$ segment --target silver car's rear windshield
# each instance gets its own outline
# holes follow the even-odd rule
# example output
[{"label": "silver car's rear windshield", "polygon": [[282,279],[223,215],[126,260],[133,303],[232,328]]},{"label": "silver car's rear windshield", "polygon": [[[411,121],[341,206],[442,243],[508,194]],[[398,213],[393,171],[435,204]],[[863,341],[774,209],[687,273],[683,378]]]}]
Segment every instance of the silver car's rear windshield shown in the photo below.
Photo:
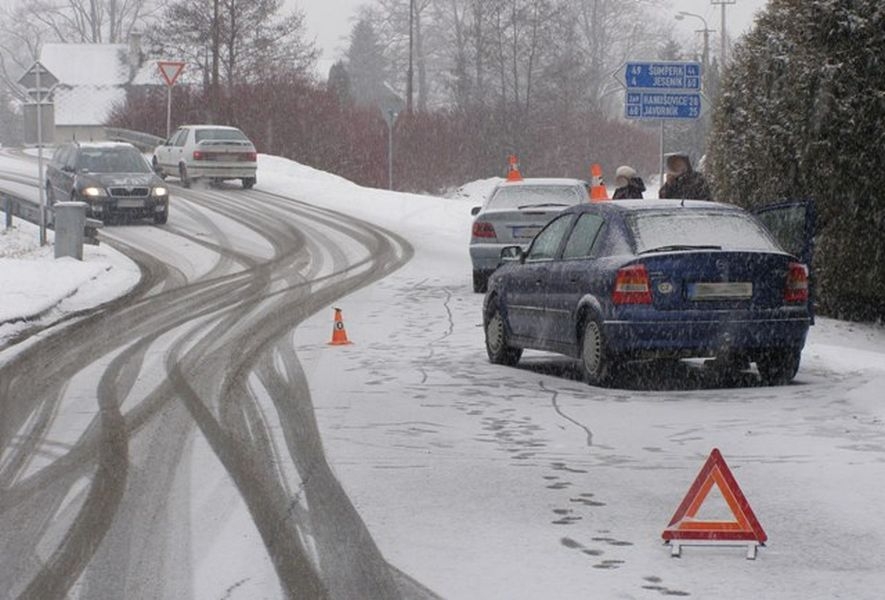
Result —
[{"label": "silver car's rear windshield", "polygon": [[77,161],[76,167],[78,171],[85,171],[91,173],[147,173],[152,170],[142,155],[135,148],[81,148]]},{"label": "silver car's rear windshield", "polygon": [[637,253],[650,252],[657,249],[703,247],[719,248],[725,250],[734,250],[772,252],[782,251],[767,231],[746,213],[727,211],[680,210],[680,211],[634,213],[627,217],[627,222],[633,233]]},{"label": "silver car's rear windshield", "polygon": [[575,188],[567,185],[533,186],[501,186],[488,202],[486,209],[513,209],[522,207],[544,205],[557,205],[570,206],[580,202],[580,197]]},{"label": "silver car's rear windshield", "polygon": [[205,129],[197,129],[195,132],[195,141],[198,142],[206,140],[237,141],[249,141],[247,137],[241,131],[234,129],[230,130],[226,129],[220,129],[209,128]]}]

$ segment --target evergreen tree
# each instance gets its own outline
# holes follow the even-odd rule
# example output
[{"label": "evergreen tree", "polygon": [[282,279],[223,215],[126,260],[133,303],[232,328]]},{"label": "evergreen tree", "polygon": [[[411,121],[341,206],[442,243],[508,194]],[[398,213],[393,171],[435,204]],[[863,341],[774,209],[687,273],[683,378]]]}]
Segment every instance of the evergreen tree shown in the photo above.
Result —
[{"label": "evergreen tree", "polygon": [[385,87],[388,77],[388,64],[378,37],[370,21],[366,19],[360,19],[355,25],[351,33],[349,48],[347,52],[348,72],[350,76],[351,94],[355,102],[364,105],[375,105],[385,94]]},{"label": "evergreen tree", "polygon": [[718,198],[749,206],[784,197],[815,199],[818,215],[815,268],[821,310],[836,316],[863,319],[885,317],[885,175],[881,155],[885,142],[885,5],[879,0],[773,0],[758,18],[755,27],[735,50],[733,63],[724,74],[720,98],[715,112],[710,165]]},{"label": "evergreen tree", "polygon": [[332,65],[329,72],[327,84],[327,89],[335,95],[341,105],[346,105],[352,101],[352,97],[350,77],[346,67],[343,61],[340,60]]},{"label": "evergreen tree", "polygon": [[16,145],[22,143],[22,132],[23,122],[21,114],[14,111],[12,99],[7,91],[4,87],[0,86],[0,144],[9,145]]}]

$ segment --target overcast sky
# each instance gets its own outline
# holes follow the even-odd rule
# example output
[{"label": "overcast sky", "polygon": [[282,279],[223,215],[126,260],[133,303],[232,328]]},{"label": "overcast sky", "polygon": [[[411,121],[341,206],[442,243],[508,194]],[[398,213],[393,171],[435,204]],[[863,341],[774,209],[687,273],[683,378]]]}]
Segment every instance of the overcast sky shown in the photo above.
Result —
[{"label": "overcast sky", "polygon": [[[333,61],[341,56],[347,44],[346,39],[352,27],[357,8],[368,0],[287,0],[288,6],[298,6],[305,14],[309,36],[315,39],[323,54],[324,63]],[[766,4],[766,0],[736,0],[736,4],[727,6],[727,28],[732,38],[736,33],[742,33],[751,27],[754,13]],[[710,28],[718,32],[720,25],[720,10],[718,6],[712,6],[709,0],[671,0],[673,14],[679,11],[686,11],[699,14],[706,19]],[[697,19],[687,19],[676,24],[687,40],[691,39],[692,32],[702,26]]]}]

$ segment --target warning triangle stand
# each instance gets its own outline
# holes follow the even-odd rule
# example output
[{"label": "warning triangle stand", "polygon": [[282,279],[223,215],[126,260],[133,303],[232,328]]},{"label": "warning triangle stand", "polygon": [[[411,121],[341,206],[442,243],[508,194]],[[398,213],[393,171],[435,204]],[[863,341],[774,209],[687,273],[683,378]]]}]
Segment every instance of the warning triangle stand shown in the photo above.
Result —
[{"label": "warning triangle stand", "polygon": [[[767,536],[718,449],[714,448],[662,535],[663,539],[671,545],[671,556],[678,557],[681,553],[681,545],[748,545],[747,559],[755,559],[757,547],[767,541]],[[714,521],[697,519],[697,514],[715,483],[734,518],[734,521]]]}]

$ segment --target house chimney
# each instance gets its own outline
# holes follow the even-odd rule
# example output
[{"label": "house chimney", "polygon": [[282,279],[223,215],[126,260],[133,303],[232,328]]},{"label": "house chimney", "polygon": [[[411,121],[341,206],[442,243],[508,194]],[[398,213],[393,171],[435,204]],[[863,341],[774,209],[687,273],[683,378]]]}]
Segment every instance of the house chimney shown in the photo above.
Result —
[{"label": "house chimney", "polygon": [[141,44],[142,36],[141,32],[134,31],[129,34],[128,64],[130,71],[133,75],[141,66],[143,61]]}]

